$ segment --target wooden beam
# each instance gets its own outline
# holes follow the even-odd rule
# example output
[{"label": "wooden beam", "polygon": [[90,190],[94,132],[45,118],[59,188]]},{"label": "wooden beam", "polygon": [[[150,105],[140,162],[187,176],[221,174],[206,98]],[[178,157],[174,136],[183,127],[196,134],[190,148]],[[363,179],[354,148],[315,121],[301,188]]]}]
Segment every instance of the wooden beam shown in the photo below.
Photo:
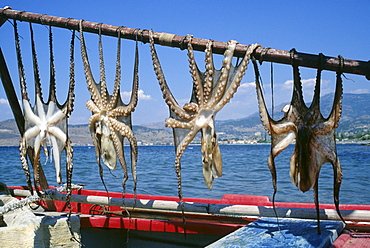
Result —
[{"label": "wooden beam", "polygon": [[0,49],[0,76],[8,101],[13,113],[19,131],[22,137],[24,130],[25,123],[22,111],[12,82],[2,51],[1,47]]},{"label": "wooden beam", "polygon": [[[12,19],[22,21],[24,21],[63,28],[79,30],[79,26],[80,20],[71,18],[58,17],[42,14],[33,13],[0,8],[0,18]],[[118,31],[121,31],[121,37],[125,39],[136,40],[146,43],[149,39],[149,32],[145,29],[136,29],[87,21],[82,21],[82,24],[84,32],[98,33],[100,28],[102,34],[104,35],[117,37]],[[260,47],[255,50],[254,55],[259,61],[263,56],[263,61],[285,64],[291,64],[291,56],[290,51],[281,50],[270,48],[264,48]],[[153,32],[154,40],[156,44],[184,49],[188,46],[184,36],[166,33]],[[366,76],[367,79],[370,80],[370,61],[364,61],[344,59],[343,63],[342,72]],[[296,52],[294,56],[296,65],[303,67],[314,68],[318,68],[319,55]],[[337,71],[340,65],[340,58],[334,57],[324,56],[324,61],[323,70]],[[194,50],[200,51],[204,51],[208,40],[194,37],[191,42]],[[227,42],[213,41],[213,53],[223,55]],[[234,56],[239,57],[243,57],[249,45],[237,44]]]}]

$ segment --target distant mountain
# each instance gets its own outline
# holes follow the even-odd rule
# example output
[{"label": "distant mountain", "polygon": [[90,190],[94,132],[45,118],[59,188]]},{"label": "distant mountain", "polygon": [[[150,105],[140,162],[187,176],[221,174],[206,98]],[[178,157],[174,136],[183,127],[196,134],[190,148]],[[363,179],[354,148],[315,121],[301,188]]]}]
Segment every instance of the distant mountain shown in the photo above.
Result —
[{"label": "distant mountain", "polygon": [[[358,131],[366,131],[370,130],[370,94],[349,94],[347,93],[343,95],[342,104],[342,115],[337,132],[342,132],[348,135],[356,133]],[[257,112],[247,117],[230,120],[216,120],[216,129],[219,139],[223,140],[228,139],[249,139],[258,138],[266,133],[260,121],[259,113]],[[172,133],[172,129],[164,127],[164,122],[141,125],[134,125],[133,130],[139,144],[151,144],[164,145],[173,143]],[[19,144],[20,136],[14,120],[7,120],[0,122],[0,146],[12,145],[17,147]],[[72,141],[75,145],[92,145],[90,133],[87,125],[69,125],[69,134]],[[329,94],[321,97],[321,109],[324,116],[328,116],[331,110],[333,101],[333,94]],[[281,110],[286,103],[275,106],[274,119],[279,120],[282,116]]]},{"label": "distant mountain", "polygon": [[19,145],[20,137],[18,129],[14,120],[15,119],[12,119],[10,120],[1,121],[0,124],[0,146]]},{"label": "distant mountain", "polygon": [[[365,131],[370,130],[370,94],[353,94],[347,93],[343,94],[342,105],[342,115],[336,132],[343,132],[347,134],[353,134],[359,131]],[[217,121],[217,132],[223,133],[218,137],[222,139],[224,135],[226,138],[245,138],[254,138],[258,132],[264,133],[265,132],[260,121],[259,113],[257,112],[245,118],[225,121]],[[320,103],[321,111],[326,118],[330,113],[333,103],[333,94],[328,94],[320,98]],[[275,107],[274,115],[274,119],[277,120],[283,117],[281,110],[288,103],[284,103]],[[308,107],[311,103],[307,103]]]},{"label": "distant mountain", "polygon": [[[150,128],[143,126],[139,126],[133,125],[133,131],[135,134],[139,145],[144,145],[148,144],[155,145],[170,145],[173,141],[172,134],[172,130],[169,128]],[[18,146],[21,138],[17,127],[13,118],[12,120],[0,121],[0,146]],[[72,142],[76,145],[84,146],[87,145],[92,145],[91,135],[87,124],[85,125],[69,125],[69,135]]]}]

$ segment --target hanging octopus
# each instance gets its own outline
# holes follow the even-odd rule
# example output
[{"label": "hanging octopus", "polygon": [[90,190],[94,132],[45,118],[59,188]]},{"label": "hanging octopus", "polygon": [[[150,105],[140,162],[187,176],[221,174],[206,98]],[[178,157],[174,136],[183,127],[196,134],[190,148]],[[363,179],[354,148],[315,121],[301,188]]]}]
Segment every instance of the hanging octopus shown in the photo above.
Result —
[{"label": "hanging octopus", "polygon": [[[317,214],[318,228],[320,234],[319,215],[318,186],[319,173],[323,164],[328,162],[332,164],[334,175],[334,201],[337,212],[342,221],[344,222],[339,210],[339,192],[342,179],[342,172],[336,150],[335,133],[335,129],[338,125],[341,114],[341,100],[343,91],[342,86],[341,70],[337,70],[336,81],[336,87],[333,105],[330,115],[325,119],[320,111],[320,89],[322,65],[320,64],[317,73],[314,95],[311,105],[307,107],[303,99],[302,86],[299,70],[293,60],[293,72],[294,82],[292,99],[290,105],[285,106],[283,110],[285,116],[278,121],[273,120],[268,113],[262,93],[259,77],[258,67],[256,61],[253,61],[256,75],[256,88],[260,114],[262,123],[270,134],[272,138],[271,152],[268,161],[268,165],[271,172],[274,190],[273,202],[277,190],[276,181],[276,172],[274,158],[290,144],[295,139],[295,148],[290,160],[290,178],[300,191],[305,192],[313,188]],[[291,57],[294,58],[294,52]]]},{"label": "hanging octopus", "polygon": [[201,144],[202,158],[203,176],[205,183],[211,191],[214,178],[222,177],[222,160],[219,146],[217,140],[214,123],[216,114],[229,102],[237,90],[244,75],[251,55],[259,45],[255,44],[249,46],[241,63],[234,67],[232,63],[234,52],[237,42],[231,39],[227,44],[221,71],[214,68],[212,50],[212,40],[206,44],[205,54],[206,72],[201,72],[196,64],[191,43],[191,36],[187,34],[186,39],[188,52],[190,72],[193,80],[193,89],[190,103],[187,103],[182,107],[178,104],[171,92],[166,82],[154,45],[153,33],[150,29],[149,34],[149,38],[154,70],[156,74],[165,100],[170,110],[170,118],[166,119],[166,127],[173,127],[176,153],[175,165],[178,182],[178,192],[181,204],[182,210],[184,210],[182,199],[181,174],[181,166],[180,161],[183,153],[198,132],[201,132]]},{"label": "hanging octopus", "polygon": [[91,100],[87,101],[86,106],[93,114],[89,120],[89,126],[96,154],[97,163],[99,167],[100,176],[104,185],[103,174],[103,169],[101,165],[101,157],[104,163],[110,170],[115,170],[118,158],[124,173],[124,178],[122,184],[125,193],[126,183],[128,179],[127,166],[124,155],[123,143],[125,136],[130,143],[131,157],[131,167],[134,184],[134,192],[136,196],[137,175],[136,174],[136,166],[138,150],[136,139],[131,128],[131,112],[133,112],[137,104],[138,98],[138,44],[136,43],[134,74],[132,89],[132,93],[130,101],[127,105],[122,102],[120,95],[120,82],[121,78],[120,57],[121,38],[120,37],[121,32],[119,29],[118,36],[117,54],[116,65],[116,73],[113,94],[109,95],[107,88],[105,74],[102,45],[101,33],[99,28],[99,46],[100,68],[100,84],[96,83],[93,77],[87,55],[81,20],[80,25],[80,37],[81,53],[88,89],[91,95]]},{"label": "hanging octopus", "polygon": [[26,88],[26,82],[20,46],[16,20],[14,22],[15,40],[19,73],[25,124],[25,131],[20,142],[20,155],[23,169],[26,175],[29,188],[32,194],[32,186],[27,157],[29,157],[34,167],[34,172],[35,188],[38,193],[40,163],[40,155],[41,147],[43,147],[45,155],[48,159],[49,153],[49,145],[53,157],[56,171],[56,182],[62,184],[62,175],[60,166],[62,150],[66,150],[67,186],[68,197],[71,192],[71,182],[73,165],[72,161],[73,151],[71,141],[68,136],[68,118],[73,111],[74,91],[74,33],[73,31],[70,49],[70,79],[68,96],[66,102],[62,105],[58,103],[56,96],[56,84],[53,52],[52,31],[51,26],[49,29],[50,67],[50,75],[49,98],[47,102],[43,100],[35,46],[32,26],[30,22],[31,44],[34,72],[35,92],[36,96],[34,108],[30,104]]}]

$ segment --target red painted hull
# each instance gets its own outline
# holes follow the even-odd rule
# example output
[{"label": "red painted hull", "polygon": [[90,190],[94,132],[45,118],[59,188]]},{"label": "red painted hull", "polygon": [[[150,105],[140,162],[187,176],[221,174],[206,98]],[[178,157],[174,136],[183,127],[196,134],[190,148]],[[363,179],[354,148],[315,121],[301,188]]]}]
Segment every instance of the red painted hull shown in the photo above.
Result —
[{"label": "red painted hull", "polygon": [[[180,233],[184,231],[181,214],[168,212],[165,215],[154,212],[153,218],[149,217],[153,214],[147,212],[143,213],[139,210],[134,210],[139,212],[139,216],[145,217],[134,217],[128,218],[124,209],[112,206],[103,213],[101,207],[83,203],[71,203],[71,212],[81,214],[81,228],[97,227],[104,228],[113,228],[146,231],[171,232]],[[186,214],[186,225],[187,233],[221,235],[225,235],[251,222],[259,217],[238,217],[212,216],[201,214]],[[226,194],[220,199],[184,198],[185,202],[233,205],[273,206],[268,196],[242,195],[232,195]],[[301,203],[275,202],[276,207],[292,208],[315,209],[314,203]],[[145,195],[137,195],[137,200],[149,200],[178,201],[177,197]],[[65,202],[58,201],[54,201],[55,209],[50,209],[44,201],[39,202],[45,209],[60,212],[68,212],[69,210]],[[78,195],[103,196],[107,196],[107,192],[87,190],[81,189],[72,193]],[[365,210],[370,211],[370,205],[349,205],[345,204],[340,206],[340,210]],[[350,228],[355,227],[356,230],[363,230],[370,231],[370,223],[358,221],[349,223]],[[335,209],[334,204],[320,204],[320,209]],[[109,196],[115,198],[122,198],[122,193],[109,192]],[[133,194],[126,194],[124,199],[133,199]],[[8,187],[15,189],[26,189],[23,187]]]},{"label": "red painted hull", "polygon": [[[181,213],[172,211],[141,210],[141,209],[130,210],[131,218],[128,217],[126,212],[123,208],[112,206],[102,211],[104,207],[90,204],[71,202],[71,209],[72,213],[80,214],[81,231],[98,230],[102,231],[113,230],[130,230],[133,236],[137,235],[140,236],[150,235],[150,239],[156,239],[158,236],[175,239],[183,245],[191,240],[195,242],[204,239],[203,244],[215,240],[232,232],[241,227],[246,225],[260,217],[257,216],[246,217],[213,215],[202,213],[186,213],[186,232],[188,236],[184,241],[182,236],[173,236],[182,234],[184,230]],[[370,222],[366,220],[347,221],[346,229],[338,239],[333,243],[331,247],[370,247]],[[205,204],[240,205],[244,205],[266,207],[271,207],[272,203],[268,196],[242,195],[234,195],[226,194],[220,199],[184,198],[184,202],[200,203]],[[53,201],[52,204],[43,201],[38,202],[46,211],[69,212],[66,202],[61,201]],[[315,209],[314,203],[301,203],[275,202],[276,208],[301,209]],[[177,197],[158,196],[148,195],[137,195],[137,200],[168,201],[178,201]],[[355,205],[345,204],[340,206],[341,211],[347,210],[348,212],[359,210],[370,211],[370,205]],[[98,196],[107,196],[106,192],[101,191],[83,190],[72,191],[74,195]],[[335,209],[334,204],[320,204],[320,209]],[[116,198],[122,198],[122,193],[109,192],[109,197]],[[126,194],[124,199],[133,199],[133,194]],[[24,187],[14,186],[9,189],[27,189]],[[350,232],[347,230],[355,230],[357,233]],[[99,242],[99,239],[93,242]],[[103,242],[109,242],[108,239]],[[119,236],[125,235],[121,233]]]}]

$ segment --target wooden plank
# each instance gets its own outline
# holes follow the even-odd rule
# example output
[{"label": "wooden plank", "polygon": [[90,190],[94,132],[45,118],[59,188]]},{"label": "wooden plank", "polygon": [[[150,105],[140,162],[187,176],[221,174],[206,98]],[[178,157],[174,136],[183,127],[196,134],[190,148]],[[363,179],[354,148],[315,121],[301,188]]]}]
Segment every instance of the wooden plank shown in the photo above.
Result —
[{"label": "wooden plank", "polygon": [[[18,11],[4,8],[0,8],[0,18],[7,18],[17,20],[24,21],[63,28],[79,30],[79,26],[80,20],[53,16],[22,11]],[[121,38],[140,41],[147,43],[149,39],[149,32],[145,29],[137,29],[120,26],[111,25],[94,22],[84,21],[82,23],[84,32],[98,33],[99,29],[103,35],[118,37],[118,29],[121,33]],[[277,49],[259,47],[253,53],[256,58],[265,61],[291,65],[291,56],[290,51],[286,51]],[[187,42],[184,36],[157,32],[153,32],[154,43],[164,46],[176,47],[182,49],[186,48]],[[348,59],[344,59],[343,64],[342,72],[366,76],[367,79],[370,80],[370,65],[369,61],[363,61]],[[294,58],[296,65],[311,68],[317,68],[318,64],[319,55],[303,53],[298,52],[294,54]],[[340,65],[340,59],[335,57],[324,56],[323,70],[337,71]],[[191,41],[194,50],[204,52],[208,40],[194,37]],[[218,54],[224,54],[227,42],[213,41],[213,45],[212,52]],[[249,46],[248,45],[238,44],[235,49],[234,56],[239,57],[244,57],[245,53]]]},{"label": "wooden plank", "polygon": [[23,115],[17,96],[14,87],[13,83],[11,79],[9,71],[4,57],[2,51],[1,47],[0,49],[0,76],[8,101],[13,113],[18,129],[21,135],[22,136],[24,132],[25,121]]},{"label": "wooden plank", "polygon": [[206,247],[208,248],[223,247],[307,247],[324,248],[330,246],[342,231],[344,227],[344,223],[337,221],[321,221],[321,234],[317,234],[317,224],[316,220],[292,219],[285,218],[278,220],[279,226],[276,218],[262,218],[247,225],[215,242]]}]

